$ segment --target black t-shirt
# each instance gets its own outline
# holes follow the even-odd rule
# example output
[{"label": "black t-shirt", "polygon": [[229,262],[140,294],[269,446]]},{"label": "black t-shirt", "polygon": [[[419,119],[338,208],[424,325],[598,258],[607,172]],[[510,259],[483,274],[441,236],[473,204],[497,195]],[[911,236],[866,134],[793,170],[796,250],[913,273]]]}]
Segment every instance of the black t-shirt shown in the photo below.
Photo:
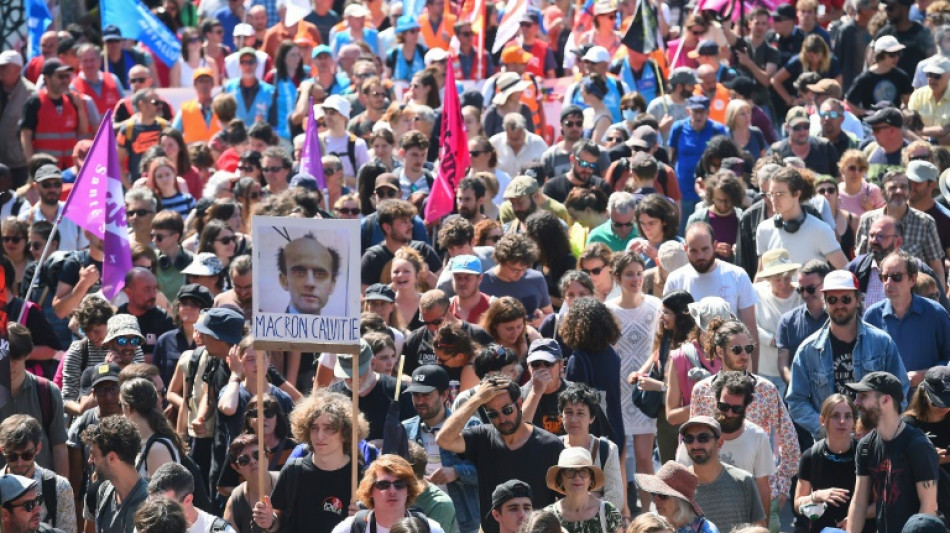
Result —
[{"label": "black t-shirt", "polygon": [[917,65],[922,61],[933,54],[936,50],[933,33],[918,22],[910,21],[911,26],[907,31],[901,32],[892,24],[887,24],[876,33],[875,39],[885,35],[893,35],[899,42],[907,47],[902,51],[897,66],[907,73],[916,72]]},{"label": "black t-shirt", "polygon": [[[41,105],[39,97],[36,94],[28,98],[24,105],[23,114],[20,123],[20,128],[27,129],[35,131],[38,124],[38,116]],[[61,111],[63,103],[62,97],[58,98],[50,98],[58,112]]]},{"label": "black t-shirt", "polygon": [[[359,408],[369,423],[370,428],[368,440],[382,439],[389,407],[395,395],[397,379],[388,375],[379,375],[378,381],[369,394],[359,397]],[[399,399],[400,408],[399,413],[399,421],[408,419],[416,415],[415,409],[412,403],[411,393],[407,393],[403,390]],[[352,393],[342,380],[329,386],[328,391],[342,393],[349,398]]]},{"label": "black t-shirt", "polygon": [[[144,314],[136,317],[142,334],[145,338],[145,342],[142,346],[143,352],[150,357],[153,352],[159,336],[176,328],[174,322],[164,310],[157,307],[153,307]],[[118,313],[129,313],[128,304],[124,304],[118,308]]]},{"label": "black t-shirt", "polygon": [[[403,353],[405,357],[404,368],[404,374],[410,374],[420,366],[430,364],[439,364],[432,343],[435,335],[429,331],[427,327],[423,326],[410,332],[403,346]],[[478,344],[485,346],[494,342],[491,336],[481,327],[462,321],[461,328]]]},{"label": "black t-shirt", "polygon": [[[391,282],[391,262],[395,255],[385,245],[385,241],[368,248],[362,257],[360,266],[361,283],[367,285],[378,283],[387,284]],[[425,242],[413,240],[407,245],[420,253],[431,272],[438,272],[442,267],[442,262],[435,250]]]},{"label": "black t-shirt", "polygon": [[[101,288],[101,274],[103,270],[103,265],[101,260],[96,260],[92,258],[88,249],[73,253],[71,257],[65,261],[60,272],[60,281],[74,287],[78,282],[80,278],[80,270],[91,264],[96,266],[100,274],[100,281],[97,281],[89,290],[87,294],[99,291]],[[56,292],[56,286],[51,289]]]},{"label": "black t-shirt", "polygon": [[[51,348],[58,351],[63,349],[56,334],[41,308],[33,304],[30,308],[26,316],[26,325],[30,332],[32,341],[35,346],[43,346]],[[16,321],[22,311],[24,300],[18,297],[14,297],[11,301],[6,304],[5,311],[10,319]]]},{"label": "black t-shirt", "polygon": [[938,461],[935,449],[921,430],[905,424],[897,437],[887,443],[881,439],[876,430],[870,433],[859,441],[856,459],[856,475],[870,477],[872,493],[876,495],[877,529],[878,533],[900,533],[906,521],[920,510],[920,502],[917,495],[916,483],[926,481],[936,481],[938,477]]},{"label": "black t-shirt", "polygon": [[[809,137],[809,143],[810,147],[808,155],[804,159],[807,168],[819,174],[823,174],[830,175],[834,177],[838,176],[837,162],[839,157],[835,148],[830,142],[823,138]],[[784,158],[794,156],[789,139],[785,139],[772,145],[771,152],[779,155]]]},{"label": "black t-shirt", "polygon": [[[538,427],[540,427],[553,434],[558,436],[566,434],[558,407],[558,395],[566,389],[569,384],[562,378],[561,385],[556,392],[550,393],[542,394],[534,416],[531,423]],[[530,381],[522,387],[522,398],[526,398],[532,387],[532,383]]]},{"label": "black t-shirt", "polygon": [[832,350],[832,364],[835,382],[834,385],[836,392],[853,398],[853,392],[846,388],[845,384],[854,382],[852,353],[856,344],[856,339],[846,343],[838,339],[833,334],[829,334]]},{"label": "black t-shirt", "polygon": [[[854,459],[857,442],[853,441],[850,449],[842,454],[833,454],[827,447],[827,442],[823,439],[804,452],[800,460],[799,475],[801,479],[811,483],[813,492],[828,488],[842,488],[852,491],[855,484],[855,463]],[[836,524],[847,517],[848,505],[841,505],[837,506],[829,505],[823,515],[817,520],[810,522],[810,533],[818,533],[826,527],[836,528]],[[869,533],[874,530],[873,520],[867,520],[864,531]]]},{"label": "black t-shirt", "polygon": [[[566,198],[575,185],[570,182],[566,175],[563,175],[549,180],[543,187],[543,193],[549,198],[561,203],[565,202]],[[598,188],[608,197],[613,192],[605,180],[596,175],[591,178],[586,188]],[[601,169],[601,172],[606,172],[608,169]]]},{"label": "black t-shirt", "polygon": [[882,101],[888,101],[899,107],[902,102],[901,95],[908,95],[913,92],[913,88],[910,77],[901,68],[895,68],[884,74],[876,73],[869,70],[864,71],[855,78],[846,96],[847,101],[856,103],[864,109],[869,109],[876,103]]},{"label": "black t-shirt", "polygon": [[[950,425],[946,418],[938,422],[927,422],[906,414],[902,419],[909,425],[920,429],[936,448],[945,449],[950,449]],[[950,474],[950,463],[939,465]]]},{"label": "black t-shirt", "polygon": [[[319,470],[312,461],[312,455],[308,454],[301,462],[299,466],[292,466],[289,462],[280,473],[271,495],[273,509],[284,511],[285,520],[290,510],[289,523],[282,524],[281,530],[290,533],[330,533],[336,525],[347,517],[353,487],[351,483],[351,467],[349,463],[340,469],[333,471]],[[296,483],[290,482],[290,476],[296,476]],[[297,472],[290,472],[296,468]]]},{"label": "black t-shirt", "polygon": [[[477,470],[480,508],[484,510],[491,509],[492,493],[496,486],[512,479],[516,479],[526,482],[533,490],[533,505],[536,510],[542,508],[561,498],[560,494],[546,488],[546,473],[548,468],[557,464],[560,452],[564,449],[564,445],[558,437],[536,426],[532,428],[532,433],[528,440],[518,449],[512,450],[508,448],[497,429],[491,423],[464,429],[462,433],[466,449],[464,456],[473,463]],[[486,533],[498,532],[498,523],[493,519],[482,519],[482,526]]]}]

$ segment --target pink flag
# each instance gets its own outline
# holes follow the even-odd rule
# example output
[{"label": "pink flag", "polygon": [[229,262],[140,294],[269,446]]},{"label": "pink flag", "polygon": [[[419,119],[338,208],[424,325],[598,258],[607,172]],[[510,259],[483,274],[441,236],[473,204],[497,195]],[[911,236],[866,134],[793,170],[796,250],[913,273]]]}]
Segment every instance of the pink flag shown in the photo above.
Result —
[{"label": "pink flag", "polygon": [[299,168],[299,172],[303,172],[311,174],[316,180],[321,190],[326,188],[325,176],[322,165],[322,155],[319,140],[317,124],[313,112],[313,97],[311,96],[309,101],[308,114],[308,120],[305,133],[305,140],[301,152]]},{"label": "pink flag", "polygon": [[104,253],[103,270],[101,274],[102,288],[105,297],[111,301],[123,287],[126,273],[132,269],[132,263],[120,169],[116,147],[115,133],[112,127],[112,110],[108,110],[102,120],[92,146],[63,208],[62,215],[103,241]]},{"label": "pink flag", "polygon": [[470,165],[470,156],[468,146],[468,141],[463,122],[453,65],[448,61],[444,91],[443,120],[440,141],[440,153],[438,173],[433,183],[431,192],[425,210],[425,223],[431,223],[452,212],[459,182],[463,179]]}]

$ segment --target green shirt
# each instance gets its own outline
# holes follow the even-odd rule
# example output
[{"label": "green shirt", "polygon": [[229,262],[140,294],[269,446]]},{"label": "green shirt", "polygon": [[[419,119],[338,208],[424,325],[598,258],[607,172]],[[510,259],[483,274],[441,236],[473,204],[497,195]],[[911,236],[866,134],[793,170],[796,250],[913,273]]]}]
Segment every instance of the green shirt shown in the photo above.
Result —
[{"label": "green shirt", "polygon": [[590,231],[587,241],[588,247],[591,243],[600,242],[605,244],[614,252],[621,252],[625,250],[627,243],[638,236],[636,226],[633,227],[626,238],[621,238],[614,233],[612,225],[612,220],[608,220]]},{"label": "green shirt", "polygon": [[445,533],[460,533],[459,527],[457,523],[455,510],[453,502],[449,496],[434,484],[428,483],[426,489],[422,491],[413,503],[413,507],[419,507],[427,517],[441,525]]}]

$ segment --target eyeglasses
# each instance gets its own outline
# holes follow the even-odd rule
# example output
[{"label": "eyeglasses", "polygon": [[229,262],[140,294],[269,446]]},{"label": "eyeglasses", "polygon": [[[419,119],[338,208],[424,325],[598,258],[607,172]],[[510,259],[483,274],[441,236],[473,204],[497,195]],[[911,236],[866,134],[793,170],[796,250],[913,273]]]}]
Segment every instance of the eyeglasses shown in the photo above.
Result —
[{"label": "eyeglasses", "polygon": [[248,454],[243,454],[238,457],[235,461],[235,463],[242,467],[246,466],[250,463],[252,459],[256,462],[259,462],[260,455],[258,449]]},{"label": "eyeglasses", "polygon": [[818,286],[800,286],[796,288],[797,293],[801,295],[807,292],[809,295],[813,295],[818,290]]},{"label": "eyeglasses", "polygon": [[522,27],[530,27],[534,25],[533,23],[529,22],[520,22],[519,26],[520,25]]},{"label": "eyeglasses", "polygon": [[378,198],[386,199],[389,198],[396,198],[400,196],[400,192],[396,190],[387,187],[381,189],[379,188],[375,189],[375,193]]},{"label": "eyeglasses", "polygon": [[816,191],[820,194],[824,195],[829,194],[834,194],[838,191],[836,187],[820,187],[822,188],[817,188]]},{"label": "eyeglasses", "polygon": [[850,305],[854,300],[852,296],[845,295],[840,297],[832,296],[826,296],[825,298],[826,302],[830,305],[836,305],[839,301],[845,305]]},{"label": "eyeglasses", "polygon": [[634,224],[631,222],[622,223],[620,222],[614,222],[612,221],[611,223],[613,227],[622,228],[632,228]]},{"label": "eyeglasses", "polygon": [[583,269],[582,267],[581,271],[589,275],[590,276],[595,276],[600,275],[600,273],[607,267],[605,266],[600,266],[602,267],[598,267],[590,269]]},{"label": "eyeglasses", "polygon": [[129,345],[137,347],[142,344],[142,338],[135,336],[130,336],[126,337],[119,337],[114,340],[120,346],[125,346]]},{"label": "eyeglasses", "polygon": [[245,171],[251,171],[255,169],[256,168],[252,165],[239,165],[236,167],[238,170]]},{"label": "eyeglasses", "polygon": [[408,482],[405,480],[397,480],[393,481],[383,480],[379,480],[374,483],[374,489],[381,491],[386,491],[391,489],[398,490],[403,490],[408,488]]},{"label": "eyeglasses", "polygon": [[220,239],[215,239],[215,242],[219,242],[227,246],[231,244],[235,241],[235,237],[231,236],[226,236],[228,237],[218,238]]},{"label": "eyeglasses", "polygon": [[789,128],[793,131],[797,131],[796,132],[800,131],[804,131],[808,130],[810,126],[807,124],[800,124]]},{"label": "eyeglasses", "polygon": [[540,360],[536,360],[529,363],[530,367],[534,369],[537,369],[542,367],[549,368],[553,367],[556,363]]},{"label": "eyeglasses", "polygon": [[831,111],[827,112],[823,112],[819,113],[819,116],[824,119],[831,119],[833,120],[839,118],[840,114],[836,111]]},{"label": "eyeglasses", "polygon": [[514,403],[510,403],[502,408],[500,411],[496,411],[485,409],[487,415],[489,419],[493,420],[497,418],[502,415],[507,417],[513,414],[517,408],[517,407]]},{"label": "eyeglasses", "polygon": [[444,313],[441,317],[431,320],[433,321],[424,321],[423,319],[422,324],[425,326],[440,326],[444,321]]},{"label": "eyeglasses", "polygon": [[910,161],[930,161],[932,157],[928,154],[915,154],[917,155],[912,155],[908,157],[909,162]]},{"label": "eyeglasses", "polygon": [[[270,406],[265,406],[264,411],[264,418],[274,418],[277,413],[277,407],[272,405]],[[256,407],[250,407],[247,412],[247,417],[252,418],[257,418],[258,411]]]},{"label": "eyeglasses", "polygon": [[713,434],[707,433],[702,433],[696,436],[690,435],[683,435],[682,438],[683,442],[688,445],[694,443],[692,442],[697,442],[701,444],[706,444],[711,441],[715,438]]},{"label": "eyeglasses", "polygon": [[36,456],[36,450],[34,450],[17,453],[12,452],[2,454],[8,463],[14,463],[20,460],[28,462],[33,460]]},{"label": "eyeglasses", "polygon": [[2,238],[2,242],[4,243],[8,243],[19,244],[23,239],[23,237],[19,236],[3,236]]},{"label": "eyeglasses", "polygon": [[904,278],[904,273],[881,273],[879,276],[881,282],[887,282],[889,279],[895,282],[902,282]]},{"label": "eyeglasses", "polygon": [[786,191],[777,191],[775,192],[769,192],[765,193],[765,196],[770,199],[776,198],[780,198],[790,193]]},{"label": "eyeglasses", "polygon": [[27,501],[16,505],[10,504],[6,504],[7,509],[13,509],[21,507],[27,512],[33,512],[33,510],[39,506],[41,506],[46,502],[44,497],[41,493],[33,500]]},{"label": "eyeglasses", "polygon": [[360,213],[360,209],[358,208],[350,208],[342,207],[337,209],[337,213],[344,215],[359,215]]},{"label": "eyeglasses", "polygon": [[737,415],[743,415],[746,411],[746,406],[742,405],[735,405],[719,401],[721,402],[717,402],[717,407],[720,412],[724,413],[732,412]]},{"label": "eyeglasses", "polygon": [[570,468],[566,468],[561,470],[561,474],[568,479],[574,479],[578,477],[578,476],[582,479],[589,479],[592,475],[591,469],[585,468],[580,468],[574,469]]},{"label": "eyeglasses", "polygon": [[61,180],[46,180],[39,182],[40,187],[44,189],[57,188],[61,188],[63,183]]},{"label": "eyeglasses", "polygon": [[127,217],[144,217],[154,213],[155,212],[150,210],[144,209],[139,209],[135,210],[127,210]]},{"label": "eyeglasses", "polygon": [[160,243],[161,242],[166,238],[168,238],[172,235],[165,235],[158,233],[150,233],[150,238],[155,241]]},{"label": "eyeglasses", "polygon": [[564,127],[581,127],[583,126],[583,122],[582,120],[579,120],[575,121],[565,121],[562,123]]},{"label": "eyeglasses", "polygon": [[129,80],[131,84],[135,84],[144,83],[149,78],[142,77],[138,77],[136,78],[130,78],[130,80]]},{"label": "eyeglasses", "polygon": [[580,158],[577,162],[577,163],[579,167],[584,168],[597,169],[598,167],[598,163],[596,162],[588,162],[581,159]]},{"label": "eyeglasses", "polygon": [[379,91],[368,91],[363,93],[365,94],[365,95],[373,97],[385,97],[386,93]]},{"label": "eyeglasses", "polygon": [[[275,173],[280,171],[284,169],[284,167],[282,166],[268,166],[266,167],[261,167],[261,171],[268,173]],[[253,167],[248,165],[247,169],[252,169]],[[240,168],[242,167],[237,167]]]},{"label": "eyeglasses", "polygon": [[868,235],[869,240],[876,241],[882,241],[887,238],[895,237],[897,234],[888,234],[876,232],[873,232]]},{"label": "eyeglasses", "polygon": [[752,354],[755,348],[755,344],[748,344],[743,346],[739,345],[735,345],[731,346],[730,351],[735,355],[740,355],[744,350],[746,354]]},{"label": "eyeglasses", "polygon": [[156,98],[152,98],[154,99],[146,100],[151,104],[157,106],[159,106],[161,101]]}]

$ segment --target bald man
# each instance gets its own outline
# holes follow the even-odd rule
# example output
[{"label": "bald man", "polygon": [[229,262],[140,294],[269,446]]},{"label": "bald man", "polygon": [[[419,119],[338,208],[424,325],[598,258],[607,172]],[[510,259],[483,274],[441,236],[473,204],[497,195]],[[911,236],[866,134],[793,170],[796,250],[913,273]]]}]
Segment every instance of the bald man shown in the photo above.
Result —
[{"label": "bald man", "polygon": [[142,348],[147,363],[151,363],[152,354],[159,335],[176,328],[172,319],[162,308],[156,306],[158,287],[157,280],[150,270],[140,267],[135,267],[126,274],[123,291],[128,298],[128,302],[119,307],[118,313],[127,313],[136,317],[142,334],[145,338],[145,343]]},{"label": "bald man", "polygon": [[709,64],[703,64],[698,67],[696,73],[699,82],[694,89],[694,95],[706,95],[710,100],[709,119],[722,124],[726,124],[726,108],[730,100],[729,91],[722,84],[718,82],[718,68]]}]

